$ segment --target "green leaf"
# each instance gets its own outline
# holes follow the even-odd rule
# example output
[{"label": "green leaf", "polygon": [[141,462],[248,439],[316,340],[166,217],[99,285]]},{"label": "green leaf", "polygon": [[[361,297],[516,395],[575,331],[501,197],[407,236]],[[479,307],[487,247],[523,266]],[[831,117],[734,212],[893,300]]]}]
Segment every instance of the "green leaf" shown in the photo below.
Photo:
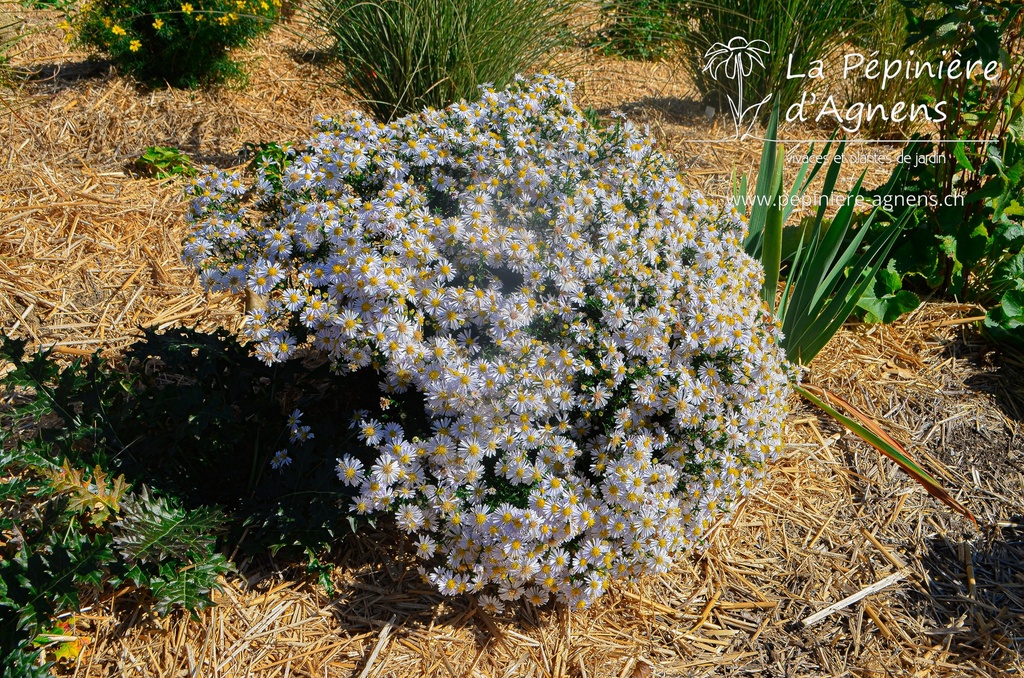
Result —
[{"label": "green leaf", "polygon": [[144,485],[140,492],[126,497],[122,503],[122,519],[113,524],[114,542],[120,552],[130,561],[155,563],[170,559],[188,560],[211,549],[216,540],[212,533],[221,527],[222,521],[219,511],[206,507],[187,511],[172,504],[168,499],[150,495]]},{"label": "green leaf", "polygon": [[784,149],[780,143],[776,149],[775,167],[770,194],[772,198],[772,202],[768,209],[763,230],[763,244],[762,261],[765,273],[765,280],[762,290],[762,297],[767,301],[771,312],[775,313],[777,291],[781,265],[782,239],[783,226],[782,187],[784,158]]},{"label": "green leaf", "polygon": [[219,578],[231,571],[231,566],[222,554],[216,553],[205,560],[184,566],[179,563],[169,562],[162,564],[159,569],[159,575],[151,580],[151,591],[155,601],[154,607],[159,615],[165,615],[176,607],[192,611],[204,609],[213,604],[210,596],[213,591],[223,589]]},{"label": "green leaf", "polygon": [[891,262],[893,268],[904,276],[909,275],[917,275],[923,277],[928,287],[935,287],[942,283],[942,277],[938,265],[940,253],[938,245],[933,237],[923,229],[915,229],[907,232],[899,245],[893,250]]},{"label": "green leaf", "polygon": [[89,515],[90,522],[97,527],[110,517],[119,511],[119,504],[129,487],[122,475],[109,481],[103,469],[97,465],[91,475],[71,467],[66,459],[63,465],[57,472],[49,474],[54,491],[68,495],[70,510],[81,515]]},{"label": "green leaf", "polygon": [[[993,245],[997,248],[1004,250],[1012,250],[1024,247],[1024,226],[1018,223],[1009,221],[1000,222],[996,227],[996,231],[993,237]],[[1010,214],[1009,207],[1005,214]]]},{"label": "green leaf", "polygon": [[864,311],[864,321],[870,323],[891,323],[902,315],[916,309],[920,304],[920,298],[912,292],[902,290],[902,277],[896,269],[896,263],[895,259],[890,259],[888,266],[878,271],[875,280],[875,284],[867,287],[857,304],[858,308]]},{"label": "green leaf", "polygon": [[964,197],[964,203],[967,204],[985,199],[993,199],[1005,196],[1010,187],[1006,179],[1001,176],[990,176],[982,186]]},{"label": "green leaf", "polygon": [[953,146],[953,152],[959,166],[968,172],[975,172],[964,150],[964,145],[962,141],[957,141]]},{"label": "green leaf", "polygon": [[984,224],[979,224],[968,231],[958,234],[956,252],[958,259],[963,263],[965,267],[972,268],[988,253],[990,241],[988,230]]},{"label": "green leaf", "polygon": [[874,291],[870,285],[856,305],[866,312],[864,320],[869,323],[891,323],[904,314],[912,311],[920,306],[920,298],[911,291],[901,290],[878,297],[874,296]]},{"label": "green leaf", "polygon": [[876,281],[882,285],[884,289],[884,293],[889,294],[899,291],[902,287],[902,276],[895,268],[895,263],[891,260],[887,268],[880,269],[876,277]]},{"label": "green leaf", "polygon": [[956,237],[952,235],[945,235],[943,236],[936,236],[939,242],[939,246],[941,250],[952,261],[952,270],[950,280],[949,294],[958,295],[962,292],[963,284],[963,264],[958,257],[958,242]]},{"label": "green leaf", "polygon": [[1014,255],[1008,259],[998,264],[993,271],[992,282],[992,286],[1012,287],[1016,287],[1018,281],[1024,281],[1024,250]]},{"label": "green leaf", "polygon": [[1018,290],[1011,290],[1004,294],[1000,303],[1001,309],[1008,322],[1016,323],[1010,327],[1015,327],[1024,324],[1024,291]]},{"label": "green leaf", "polygon": [[1024,290],[1010,290],[1004,294],[999,304],[990,309],[986,315],[984,324],[985,332],[996,342],[1015,346],[1018,349],[1024,350]]},{"label": "green leaf", "polygon": [[754,202],[751,208],[748,226],[748,235],[745,243],[747,252],[758,259],[761,253],[763,233],[768,213],[770,199],[773,197],[772,187],[777,171],[775,166],[777,157],[776,144],[779,109],[779,100],[776,99],[766,132],[766,140],[763,147],[758,173],[755,185]]}]

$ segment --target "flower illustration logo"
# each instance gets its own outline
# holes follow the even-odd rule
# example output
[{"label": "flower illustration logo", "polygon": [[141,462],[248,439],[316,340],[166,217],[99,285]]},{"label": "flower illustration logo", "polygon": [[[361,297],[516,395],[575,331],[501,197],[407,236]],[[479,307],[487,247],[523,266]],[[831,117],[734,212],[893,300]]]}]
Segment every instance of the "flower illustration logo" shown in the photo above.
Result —
[{"label": "flower illustration logo", "polygon": [[[770,54],[770,47],[766,41],[758,39],[750,41],[743,37],[737,36],[729,40],[728,44],[717,42],[704,54],[706,64],[703,70],[710,73],[716,80],[720,71],[724,70],[725,78],[738,81],[738,97],[735,102],[730,95],[728,98],[736,129],[736,135],[739,139],[744,118],[752,111],[754,121],[761,106],[771,98],[770,93],[757,103],[745,108],[743,104],[743,78],[751,74],[755,65],[766,68],[761,56]],[[749,126],[744,134],[749,130]]]}]

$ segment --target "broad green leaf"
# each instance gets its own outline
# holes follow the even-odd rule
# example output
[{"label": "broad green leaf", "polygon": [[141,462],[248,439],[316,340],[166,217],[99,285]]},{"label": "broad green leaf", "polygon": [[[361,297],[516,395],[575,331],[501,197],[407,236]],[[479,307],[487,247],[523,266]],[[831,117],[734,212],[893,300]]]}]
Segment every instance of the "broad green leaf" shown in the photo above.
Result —
[{"label": "broad green leaf", "polygon": [[979,224],[969,230],[965,230],[958,234],[956,253],[959,260],[967,267],[971,268],[988,253],[990,241],[988,230],[985,224]]},{"label": "broad green leaf", "polygon": [[874,291],[870,285],[858,302],[857,306],[866,312],[864,320],[869,323],[891,323],[901,316],[918,308],[921,302],[919,297],[911,291],[901,290],[878,297],[874,296]]},{"label": "broad green leaf", "polygon": [[962,141],[957,141],[953,146],[953,152],[959,166],[965,170],[973,173],[974,170],[964,150],[964,145]]},{"label": "broad green leaf", "polygon": [[1018,223],[1009,221],[1005,221],[998,224],[993,239],[994,246],[1006,250],[1015,249],[1020,247],[1024,247],[1024,226]]},{"label": "broad green leaf", "polygon": [[894,262],[890,260],[889,264],[886,268],[880,269],[876,277],[876,282],[881,284],[884,290],[884,294],[894,293],[902,289],[902,276],[895,268]]},{"label": "broad green leaf", "polygon": [[[1024,207],[1015,199],[1010,201],[1003,209],[1002,213],[1004,217],[1020,216],[1024,215]],[[1014,222],[1006,222],[1010,224]]]},{"label": "broad green leaf", "polygon": [[997,265],[993,273],[992,282],[993,286],[1016,287],[1016,282],[1024,279],[1024,252],[1020,252]]},{"label": "broad green leaf", "polygon": [[1000,303],[1001,309],[1007,320],[1020,324],[1024,324],[1024,291],[1018,290],[1011,290],[1004,294]]},{"label": "broad green leaf", "polygon": [[989,177],[987,181],[978,189],[968,194],[964,198],[964,203],[968,204],[974,202],[986,199],[994,199],[999,197],[1005,195],[1009,188],[1007,181],[1004,177],[996,175]]}]

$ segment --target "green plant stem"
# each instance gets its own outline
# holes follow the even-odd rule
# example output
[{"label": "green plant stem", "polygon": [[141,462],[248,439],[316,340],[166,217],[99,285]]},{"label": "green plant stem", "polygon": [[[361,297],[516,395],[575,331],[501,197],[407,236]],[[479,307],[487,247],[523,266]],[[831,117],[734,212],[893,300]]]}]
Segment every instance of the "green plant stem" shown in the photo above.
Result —
[{"label": "green plant stem", "polygon": [[783,209],[782,205],[783,195],[782,183],[783,179],[784,149],[782,144],[777,144],[776,155],[771,194],[773,197],[771,205],[769,205],[764,229],[763,250],[762,262],[765,270],[765,283],[762,289],[764,297],[768,303],[770,311],[774,314],[776,310],[776,301],[781,265],[782,234],[783,224]]}]

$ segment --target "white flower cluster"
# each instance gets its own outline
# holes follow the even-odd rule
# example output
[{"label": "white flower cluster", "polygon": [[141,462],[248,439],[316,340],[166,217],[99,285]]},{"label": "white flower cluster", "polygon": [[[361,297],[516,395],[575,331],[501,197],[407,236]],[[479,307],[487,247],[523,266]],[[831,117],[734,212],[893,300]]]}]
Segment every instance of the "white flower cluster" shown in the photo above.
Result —
[{"label": "white flower cluster", "polygon": [[382,126],[357,113],[320,121],[314,137],[280,160],[266,159],[251,186],[235,173],[198,178],[192,189],[193,230],[184,253],[210,290],[252,291],[268,301],[247,315],[246,333],[265,362],[285,361],[303,344],[324,352],[342,372],[373,366],[386,393],[419,392],[432,428],[413,432],[366,415],[357,424],[372,456],[340,458],[337,474],[358,493],[353,506],[360,513],[387,512],[410,534],[430,567],[428,576],[443,593],[481,592],[480,602],[492,612],[519,598],[540,605],[553,596],[579,609],[592,603],[614,578],[665,570],[684,548],[699,544],[714,520],[754,486],[778,447],[789,382],[776,328],[759,298],[762,270],[741,248],[745,225],[734,209],[722,210],[684,188],[671,160],[653,148],[651,138],[626,121],[596,131],[571,101],[572,83],[541,75],[500,92],[484,88],[481,101],[432,110]]}]

